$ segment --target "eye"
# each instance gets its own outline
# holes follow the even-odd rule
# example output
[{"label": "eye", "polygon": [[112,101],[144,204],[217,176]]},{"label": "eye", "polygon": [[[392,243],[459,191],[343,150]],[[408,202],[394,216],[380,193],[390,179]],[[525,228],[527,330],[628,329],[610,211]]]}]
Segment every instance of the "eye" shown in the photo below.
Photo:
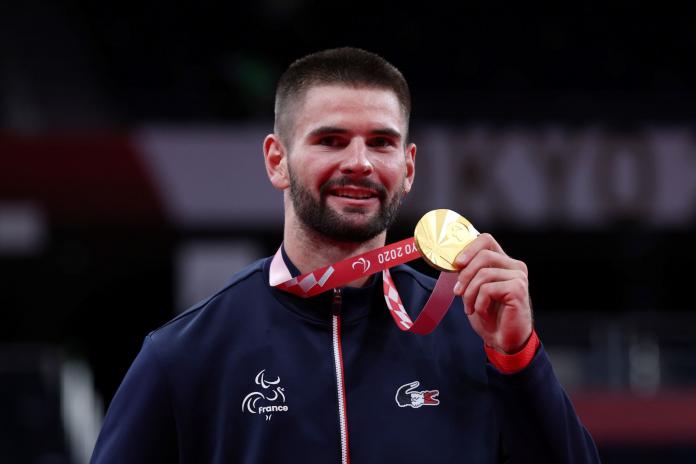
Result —
[{"label": "eye", "polygon": [[328,147],[338,147],[345,146],[346,143],[341,137],[333,135],[323,136],[317,140],[317,144]]},{"label": "eye", "polygon": [[368,144],[368,145],[372,147],[381,148],[387,148],[393,146],[394,146],[394,142],[390,139],[386,137],[376,137],[371,139],[370,140]]}]

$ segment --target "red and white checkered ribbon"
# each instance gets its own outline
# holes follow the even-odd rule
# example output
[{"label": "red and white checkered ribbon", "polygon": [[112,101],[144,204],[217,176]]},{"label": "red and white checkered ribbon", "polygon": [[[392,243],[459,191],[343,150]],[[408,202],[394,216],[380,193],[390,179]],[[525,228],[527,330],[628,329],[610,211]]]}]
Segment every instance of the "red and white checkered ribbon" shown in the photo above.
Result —
[{"label": "red and white checkered ribbon", "polygon": [[424,335],[433,331],[447,311],[454,297],[453,288],[457,279],[458,273],[441,272],[434,289],[414,323],[405,309],[389,272],[388,268],[421,257],[412,237],[335,263],[296,277],[292,277],[283,259],[280,247],[271,262],[269,278],[270,285],[301,297],[310,297],[380,271],[382,270],[384,295],[387,306],[397,326],[401,330]]}]

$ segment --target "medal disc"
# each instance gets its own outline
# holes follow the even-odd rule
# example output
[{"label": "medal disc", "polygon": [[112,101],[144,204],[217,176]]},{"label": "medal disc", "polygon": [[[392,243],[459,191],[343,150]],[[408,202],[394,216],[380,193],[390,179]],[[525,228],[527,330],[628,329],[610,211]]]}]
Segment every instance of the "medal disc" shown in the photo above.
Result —
[{"label": "medal disc", "polygon": [[462,249],[477,237],[478,232],[469,221],[457,213],[447,209],[438,209],[426,213],[416,225],[414,233],[415,244],[422,256],[429,265],[441,271],[456,271],[454,264],[455,259]]}]

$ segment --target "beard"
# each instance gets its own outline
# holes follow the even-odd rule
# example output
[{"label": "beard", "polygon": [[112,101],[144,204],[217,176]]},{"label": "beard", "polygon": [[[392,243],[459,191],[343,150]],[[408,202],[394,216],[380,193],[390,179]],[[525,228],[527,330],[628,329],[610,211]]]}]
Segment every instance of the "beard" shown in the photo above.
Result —
[{"label": "beard", "polygon": [[[381,185],[367,179],[353,180],[345,177],[327,181],[320,188],[320,198],[316,199],[308,189],[298,181],[292,170],[289,170],[290,184],[290,197],[295,211],[299,219],[305,226],[318,233],[336,241],[358,243],[364,242],[373,238],[389,228],[394,222],[404,195],[403,180],[400,190],[395,192],[390,199],[387,190]],[[328,189],[348,185],[361,187],[376,190],[380,203],[379,210],[363,224],[356,224],[349,219],[351,215],[366,215],[362,208],[347,208],[343,211],[336,211],[327,205]]]}]

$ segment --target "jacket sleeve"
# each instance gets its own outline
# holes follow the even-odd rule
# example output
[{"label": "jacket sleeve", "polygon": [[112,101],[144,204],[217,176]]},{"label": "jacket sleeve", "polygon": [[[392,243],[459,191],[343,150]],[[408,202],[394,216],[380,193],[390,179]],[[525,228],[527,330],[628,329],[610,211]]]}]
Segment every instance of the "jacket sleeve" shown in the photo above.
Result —
[{"label": "jacket sleeve", "polygon": [[504,374],[488,363],[487,368],[490,385],[495,394],[496,413],[501,427],[503,446],[510,462],[551,463],[600,463],[596,447],[591,437],[577,416],[571,402],[555,376],[549,359],[541,345],[532,362],[523,370],[514,374]]},{"label": "jacket sleeve", "polygon": [[95,464],[118,463],[149,463],[178,462],[177,453],[176,430],[170,393],[165,374],[160,365],[149,335],[111,402],[101,430],[90,463]]}]

